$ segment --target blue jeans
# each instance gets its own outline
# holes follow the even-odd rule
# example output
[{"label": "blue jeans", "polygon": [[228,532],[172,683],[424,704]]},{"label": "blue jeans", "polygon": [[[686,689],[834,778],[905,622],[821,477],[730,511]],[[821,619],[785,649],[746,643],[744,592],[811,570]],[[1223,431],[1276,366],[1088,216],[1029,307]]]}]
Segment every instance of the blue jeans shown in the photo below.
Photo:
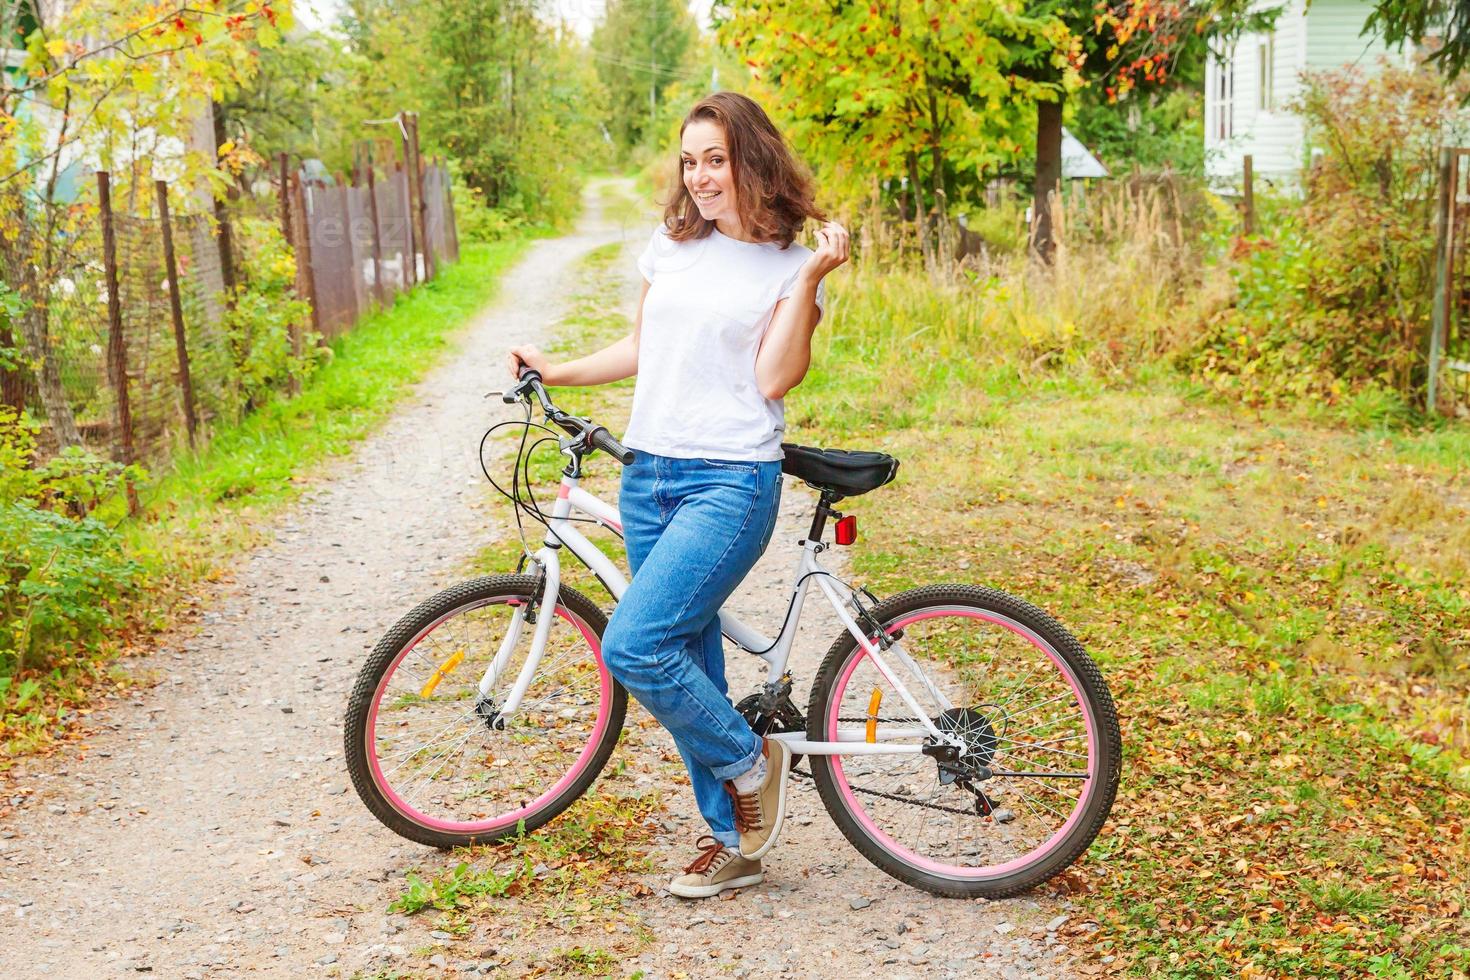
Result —
[{"label": "blue jeans", "polygon": [[698,806],[714,837],[728,846],[738,846],[732,802],[722,784],[754,767],[761,753],[761,742],[728,698],[718,611],[763,553],[774,530],[781,488],[781,463],[671,458],[638,451],[635,462],[623,469],[619,507],[632,580],[604,631],[603,658],[611,674],[671,733],[688,770]]}]

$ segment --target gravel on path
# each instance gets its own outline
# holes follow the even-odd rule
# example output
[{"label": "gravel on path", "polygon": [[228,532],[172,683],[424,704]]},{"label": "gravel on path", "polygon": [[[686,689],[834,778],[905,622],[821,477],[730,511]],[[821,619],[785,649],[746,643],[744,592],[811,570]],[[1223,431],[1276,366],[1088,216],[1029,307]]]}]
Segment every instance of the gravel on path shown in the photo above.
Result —
[{"label": "gravel on path", "polygon": [[456,340],[456,351],[428,376],[395,415],[348,459],[327,465],[317,484],[273,524],[273,542],[238,560],[230,583],[213,589],[199,630],[166,637],[157,649],[127,667],[164,678],[155,688],[93,713],[84,758],[33,760],[17,768],[15,784],[32,790],[0,828],[0,977],[87,977],[146,972],[165,977],[232,976],[248,971],[275,976],[346,975],[373,944],[412,951],[414,922],[384,915],[404,867],[421,860],[425,852],[381,828],[351,791],[342,756],[341,722],[348,692],[367,650],[411,604],[450,582],[473,550],[501,530],[476,459],[478,441],[489,423],[515,411],[484,393],[504,385],[503,355],[512,342],[542,342],[559,315],[578,260],[595,247],[623,239],[624,230],[602,216],[595,184],[586,195],[586,216],[572,235],[535,242],[505,278],[499,298]]},{"label": "gravel on path", "polygon": [[[482,972],[504,976],[548,968],[545,943],[521,929],[536,897],[505,901],[495,923],[482,923],[463,938],[435,930],[431,917],[386,915],[408,869],[443,870],[459,860],[401,840],[376,823],[351,790],[341,754],[341,718],[356,671],[373,643],[412,604],[455,579],[471,553],[503,529],[474,456],[482,432],[507,409],[482,395],[502,383],[500,358],[511,342],[545,341],[572,289],[576,260],[598,245],[625,240],[622,303],[630,312],[638,294],[632,256],[648,232],[603,218],[595,184],[576,234],[538,242],[508,275],[499,300],[475,321],[452,358],[421,383],[414,397],[349,459],[327,467],[312,490],[273,523],[274,542],[240,559],[229,583],[213,588],[199,629],[171,636],[131,667],[164,677],[156,688],[94,713],[84,756],[30,761],[15,774],[30,791],[0,829],[0,977],[91,977],[148,974],[167,977],[436,975]],[[992,903],[937,899],[888,878],[853,850],[828,819],[810,782],[797,781],[784,838],[767,859],[765,884],[701,903],[674,899],[661,886],[691,858],[702,827],[685,781],[673,788],[652,859],[667,872],[649,877],[638,918],[653,942],[608,969],[647,977],[776,976],[1057,977],[1070,975],[1067,940],[1057,936],[1071,909],[1042,896]],[[773,544],[733,604],[753,625],[777,631],[814,495],[788,478]],[[792,660],[799,707],[839,624],[814,594]],[[648,739],[660,752],[618,752],[639,782],[679,780],[672,743],[660,729]],[[760,660],[730,653],[731,694],[738,699],[763,680]],[[839,548],[825,556],[834,573],[845,571]],[[881,490],[848,508],[881,505]],[[629,727],[647,717],[630,704]]]}]

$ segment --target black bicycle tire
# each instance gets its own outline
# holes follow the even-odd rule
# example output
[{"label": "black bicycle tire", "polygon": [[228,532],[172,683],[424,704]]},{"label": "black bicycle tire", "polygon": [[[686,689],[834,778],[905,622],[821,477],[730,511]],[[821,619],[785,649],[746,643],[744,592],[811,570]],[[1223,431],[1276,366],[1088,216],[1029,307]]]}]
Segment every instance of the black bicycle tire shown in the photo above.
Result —
[{"label": "black bicycle tire", "polygon": [[[919,587],[891,596],[875,609],[873,615],[884,626],[903,615],[927,607],[942,605],[972,606],[1009,617],[1042,637],[1072,668],[1102,730],[1099,745],[1103,790],[1093,796],[1065,843],[1036,863],[997,878],[964,880],[944,877],[914,867],[871,838],[851,813],[836,782],[831,756],[811,756],[813,778],[827,812],[842,833],[867,860],[889,875],[906,884],[942,897],[1003,899],[1030,890],[1071,866],[1092,844],[1111,811],[1121,774],[1121,736],[1114,702],[1099,669],[1080,644],[1060,623],[1036,606],[1002,591],[973,585],[949,584]],[[807,719],[809,740],[825,741],[822,727],[835,686],[850,657],[859,651],[855,638],[844,630],[834,641],[821,665],[810,695]]]},{"label": "black bicycle tire", "polygon": [[[521,826],[483,834],[458,834],[427,827],[406,816],[388,801],[373,779],[367,754],[366,727],[371,703],[383,675],[405,644],[414,640],[426,628],[446,618],[500,597],[526,597],[537,594],[541,581],[530,575],[502,575],[481,577],[453,585],[420,602],[381,638],[360,671],[349,700],[344,725],[344,748],[348,771],[359,797],[378,820],[402,838],[441,849],[500,840],[540,827],[552,820],[586,792],[606,764],[620,736],[626,714],[627,693],[614,678],[609,721],[589,765],[572,784],[521,822]],[[602,610],[584,594],[562,584],[557,605],[577,616],[600,640],[607,624]]]}]

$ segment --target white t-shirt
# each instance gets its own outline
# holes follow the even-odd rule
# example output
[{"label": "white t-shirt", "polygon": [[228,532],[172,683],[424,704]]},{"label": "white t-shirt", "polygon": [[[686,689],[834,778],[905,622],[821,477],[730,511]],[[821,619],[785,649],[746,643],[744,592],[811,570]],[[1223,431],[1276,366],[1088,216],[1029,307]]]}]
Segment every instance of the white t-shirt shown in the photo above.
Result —
[{"label": "white t-shirt", "polygon": [[[669,457],[770,461],[783,459],[784,403],[763,397],[754,376],[756,355],[778,301],[790,295],[797,275],[813,251],[794,242],[784,250],[774,243],[749,243],[729,238],[714,229],[707,238],[674,243],[660,224],[636,264],[651,285],[644,300],[639,342],[638,369],[630,421],[623,442],[631,448]],[[815,290],[819,311],[824,310],[824,283]]]}]

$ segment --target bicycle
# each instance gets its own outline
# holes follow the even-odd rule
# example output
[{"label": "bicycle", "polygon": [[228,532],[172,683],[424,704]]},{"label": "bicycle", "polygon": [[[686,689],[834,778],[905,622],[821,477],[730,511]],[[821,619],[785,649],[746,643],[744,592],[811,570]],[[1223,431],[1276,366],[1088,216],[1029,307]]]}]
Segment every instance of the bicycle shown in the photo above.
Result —
[{"label": "bicycle", "polygon": [[[722,610],[721,631],[730,642],[768,663],[767,682],[736,706],[756,733],[787,741],[795,763],[806,757],[823,805],[844,836],[875,866],[906,884],[943,896],[1002,898],[1030,889],[1067,868],[1088,849],[1110,811],[1121,770],[1121,741],[1114,704],[1098,668],[1068,631],[1039,608],[996,589],[951,583],[913,588],[882,600],[833,576],[818,560],[829,521],[838,546],[856,542],[856,519],[833,506],[891,481],[898,464],[890,455],[787,446],[783,470],[821,494],[799,558],[781,631],[771,639]],[[490,427],[523,426],[510,492],[485,475],[512,502],[524,542],[523,513],[546,525],[543,547],[524,554],[516,574],[486,576],[449,587],[416,606],[382,637],[359,674],[347,710],[344,739],[351,780],[366,806],[387,827],[409,840],[440,848],[502,840],[544,826],[584,793],[607,763],[623,727],[628,696],[600,661],[600,640],[607,617],[588,596],[561,583],[561,553],[567,550],[587,566],[616,601],[628,584],[618,567],[574,525],[590,521],[621,535],[618,510],[579,486],[585,458],[598,450],[629,464],[634,456],[602,426],[557,409],[535,371],[527,371],[503,400],[524,403],[526,418]],[[803,715],[795,705],[787,662],[805,601],[813,582],[844,625],[821,664]],[[529,457],[543,441],[555,441],[568,460],[549,514],[530,491]],[[533,420],[533,402],[564,435]],[[554,433],[525,448],[533,428]]]}]

